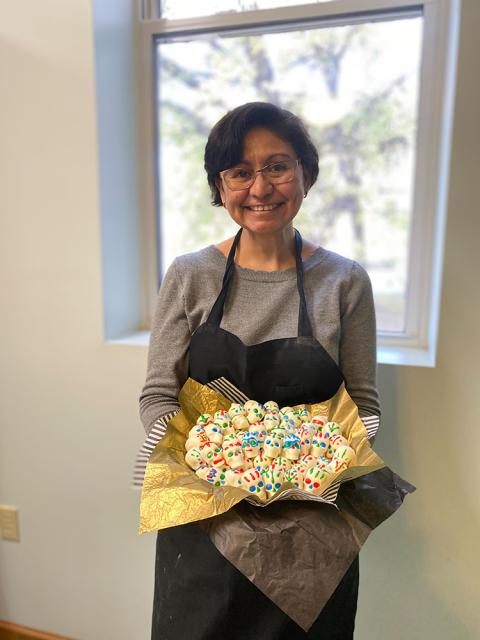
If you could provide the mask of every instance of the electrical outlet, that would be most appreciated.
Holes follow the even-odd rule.
[[[18,512],[17,508],[12,506],[0,505],[0,530],[1,538],[13,541],[19,541],[18,520]]]

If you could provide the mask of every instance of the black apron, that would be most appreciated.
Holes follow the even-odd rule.
[[[152,634],[152,640],[293,640],[304,638],[338,640],[350,640],[353,636],[358,590],[358,556],[354,561],[309,632],[305,632],[260,591],[217,550],[204,529],[193,523],[159,531],[157,538]],[[313,336],[305,298],[301,235],[295,230],[297,282],[299,297],[298,337],[271,340],[247,347],[237,336],[220,327],[225,303],[234,272],[234,257],[241,233],[241,228],[235,238],[228,257],[221,291],[205,323],[198,327],[191,338],[189,358],[189,376],[203,384],[224,376],[249,397],[260,402],[275,400],[281,406],[319,402],[331,398],[344,380],[341,372],[333,359]],[[259,509],[243,501],[242,508]]]

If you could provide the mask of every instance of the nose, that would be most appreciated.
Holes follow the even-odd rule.
[[[262,171],[257,171],[255,175],[255,180],[249,190],[250,194],[258,198],[264,197],[270,194],[273,190],[273,186],[265,177]]]

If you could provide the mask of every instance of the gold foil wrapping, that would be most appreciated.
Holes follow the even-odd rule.
[[[216,487],[198,478],[185,462],[185,443],[190,429],[200,414],[207,413],[213,414],[220,409],[229,409],[232,402],[219,393],[189,378],[179,393],[180,412],[170,420],[165,436],[159,442],[152,453],[146,468],[141,498],[140,513],[140,533],[148,532],[210,518],[224,513],[243,500],[251,498],[248,493],[238,488],[226,486]],[[356,406],[343,384],[332,399],[312,405],[297,405],[297,407],[305,407],[313,414],[328,414],[330,420],[341,424],[345,435],[357,456],[356,464],[334,478],[354,479],[386,466],[380,457],[371,449],[364,424],[359,417]],[[305,492],[305,500],[312,499]]]

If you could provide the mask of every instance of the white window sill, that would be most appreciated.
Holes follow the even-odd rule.
[[[377,360],[379,364],[428,367],[435,367],[435,358],[433,353],[427,349],[423,349],[396,345],[398,346],[379,346],[377,350]],[[112,340],[107,340],[106,343],[110,345],[120,345],[148,347],[150,336],[150,331],[144,330],[126,334],[122,337]]]
[[[435,367],[435,354],[431,351],[427,349],[416,348],[408,346],[383,346],[379,345],[377,349],[377,362],[380,364],[395,365],[424,367]]]

